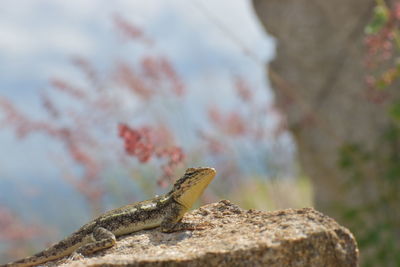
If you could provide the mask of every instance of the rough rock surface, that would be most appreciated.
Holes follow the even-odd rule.
[[[210,223],[206,230],[187,231],[172,233],[162,233],[157,229],[141,231],[119,238],[116,245],[112,248],[101,251],[81,260],[73,260],[66,258],[48,264],[60,266],[271,266],[357,266],[358,258],[358,251],[356,242],[351,233],[332,219],[310,208],[292,209],[270,212],[250,210],[243,210],[226,200],[204,206],[185,215],[183,220],[198,223]]]

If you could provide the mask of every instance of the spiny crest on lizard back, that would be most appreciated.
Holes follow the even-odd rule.
[[[177,202],[183,205],[188,209],[191,208],[194,203],[197,199],[202,193],[215,176],[216,172],[214,168],[204,167],[200,167],[198,168],[190,168],[186,170],[185,174],[181,178],[176,181],[172,190],[170,193]]]

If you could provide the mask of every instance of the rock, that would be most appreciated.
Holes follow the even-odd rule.
[[[332,219],[311,208],[292,209],[270,212],[251,210],[243,210],[226,200],[204,206],[185,215],[184,221],[208,225],[205,230],[185,231],[170,233],[162,233],[157,229],[142,231],[119,238],[116,245],[109,249],[103,250],[81,260],[74,261],[66,258],[52,263],[58,266],[203,266],[323,266],[358,266],[358,251],[355,239],[349,230],[341,226]]]

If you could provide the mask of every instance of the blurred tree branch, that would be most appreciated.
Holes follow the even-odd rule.
[[[275,90],[279,107],[285,112],[288,120],[289,128],[295,137],[298,146],[299,156],[303,169],[312,178],[315,189],[315,204],[318,209],[334,217],[352,229],[359,241],[364,264],[394,266],[400,263],[400,259],[392,252],[400,250],[400,213],[395,211],[400,199],[393,194],[393,188],[400,189],[400,177],[388,179],[387,172],[394,173],[393,164],[400,164],[391,151],[398,148],[398,127],[388,112],[389,108],[400,99],[400,90],[390,90],[390,97],[380,102],[372,101],[365,80],[366,74],[365,59],[367,50],[364,44],[364,29],[371,19],[376,2],[372,0],[309,1],[305,0],[253,0],[255,11],[267,31],[278,39],[277,57],[270,65],[269,73]],[[297,99],[288,99],[277,77],[283,77],[284,82],[296,88]],[[309,113],[304,113],[303,106],[309,107]],[[395,87],[399,83],[393,83],[389,87]],[[387,138],[389,132],[392,139]],[[382,161],[388,158],[392,161]],[[392,211],[388,212],[388,206]]]

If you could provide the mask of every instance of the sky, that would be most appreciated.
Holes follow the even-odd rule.
[[[42,111],[38,95],[39,90],[48,87],[50,77],[59,76],[73,80],[81,79],[71,65],[70,59],[71,55],[82,55],[94,62],[98,66],[106,69],[115,57],[129,58],[140,52],[121,48],[121,39],[116,36],[112,19],[113,15],[118,14],[139,26],[154,39],[158,50],[169,57],[190,88],[189,102],[195,102],[199,105],[214,104],[222,107],[231,105],[234,100],[230,82],[232,74],[239,73],[246,76],[254,86],[265,89],[263,97],[272,98],[265,76],[265,63],[272,59],[274,54],[274,40],[266,35],[254,15],[250,1],[242,0],[216,0],[212,1],[200,0],[116,0],[112,1],[100,0],[34,0],[2,0],[0,6],[0,95],[5,96],[17,103],[20,108],[32,116],[39,116]],[[49,156],[38,149],[46,140],[37,136],[21,142],[17,141],[10,132],[0,131],[0,138],[0,176],[23,175],[22,171],[29,173],[40,173],[49,166],[44,159]],[[250,57],[245,51],[251,51]]]
[[[175,63],[183,69],[184,75],[196,75],[202,68],[214,70],[218,68],[247,68],[241,64],[234,64],[245,60],[241,47],[230,39],[210,17],[216,18],[240,40],[242,45],[253,52],[262,63],[273,57],[273,42],[263,32],[254,16],[249,1],[243,0],[190,1],[180,0],[112,1],[96,0],[79,1],[75,0],[63,1],[39,0],[34,1],[24,0],[17,1],[3,0],[0,7],[0,92],[8,94],[20,93],[25,94],[36,90],[37,85],[47,84],[50,75],[68,72],[68,56],[76,54],[84,55],[100,63],[105,62],[114,56],[119,45],[113,33],[112,16],[118,14],[140,26],[157,41],[158,46],[172,58]],[[229,4],[229,12],[224,11]]]

